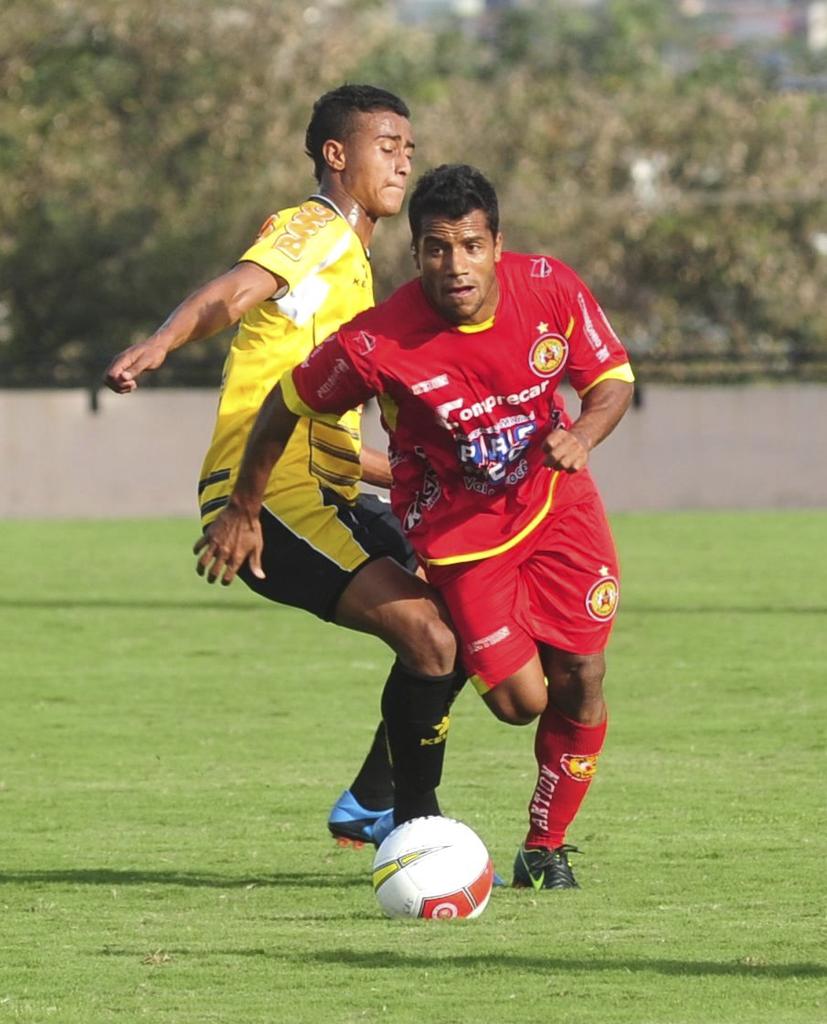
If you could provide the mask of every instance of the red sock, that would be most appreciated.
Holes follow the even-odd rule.
[[[595,726],[586,726],[565,717],[550,704],[540,718],[535,738],[535,756],[539,767],[538,781],[529,806],[530,826],[525,846],[555,848],[564,843],[566,831],[577,813],[596,771],[598,756],[602,748],[607,728],[607,719]]]

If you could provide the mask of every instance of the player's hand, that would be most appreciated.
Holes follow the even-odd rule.
[[[167,355],[165,347],[157,341],[148,339],[126,349],[115,357],[105,372],[103,379],[107,387],[119,394],[129,393],[137,389],[137,379],[143,372],[156,369],[162,365]]]
[[[259,519],[232,505],[228,505],[206,529],[203,535],[195,543],[193,551],[198,558],[195,571],[201,576],[205,576],[211,584],[220,578],[222,585],[226,586],[230,584],[243,564],[248,559],[251,572],[260,579],[266,578],[261,566],[261,555],[263,547],[263,539]]]
[[[573,432],[562,428],[558,428],[548,435],[543,443],[543,448],[545,452],[545,464],[551,468],[561,470],[568,473],[573,473],[585,467],[588,460],[589,450],[585,443]]]

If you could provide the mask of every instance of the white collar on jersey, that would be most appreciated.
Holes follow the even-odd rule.
[[[308,198],[318,200],[332,208],[351,228],[353,231],[353,226],[340,208],[329,196],[319,193],[315,193]],[[370,259],[370,249],[365,246],[365,253],[369,261]]]

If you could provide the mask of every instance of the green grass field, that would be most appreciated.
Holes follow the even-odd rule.
[[[192,522],[3,523],[0,635],[0,1021],[183,1024],[415,1024],[551,1024],[587,1021],[596,1024],[817,1024],[827,1020],[824,689],[827,660],[827,513],[619,516],[614,523],[624,563],[624,593],[609,662],[610,733],[599,775],[570,837],[584,852],[576,861],[581,891],[543,894],[497,889],[483,917],[473,922],[391,922],[381,917],[369,883],[370,852],[335,848],[324,829],[328,808],[358,766],[377,719],[380,687],[390,660],[382,645],[255,599],[242,586],[210,590],[192,571]],[[468,688],[456,704],[442,795],[443,809],[476,827],[506,875],[525,827],[525,807],[533,784],[532,732],[498,724]]]

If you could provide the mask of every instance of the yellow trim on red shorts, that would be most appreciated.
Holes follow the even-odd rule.
[[[474,674],[469,677],[469,680],[479,696],[485,696],[492,688],[481,676]]]
[[[496,547],[466,554],[424,559],[427,565],[450,565],[485,559],[501,554],[513,548],[540,525],[552,507],[554,491],[560,471],[556,469],[551,475],[547,497],[541,509],[524,528],[507,541]]]

